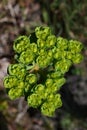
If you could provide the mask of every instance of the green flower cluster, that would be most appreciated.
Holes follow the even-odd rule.
[[[51,29],[48,27],[38,27],[34,30],[36,31],[30,35],[29,38],[26,36],[19,36],[14,42],[13,48],[16,54],[15,53],[15,58],[17,62],[18,63],[9,65],[8,70],[8,74],[9,75],[4,78],[4,85],[10,98],[13,99],[20,98],[18,97],[24,96],[27,101],[29,105],[29,106],[40,109],[40,110],[44,115],[51,116],[53,115],[56,109],[61,107],[62,106],[61,95],[58,93],[61,87],[66,81],[64,77],[65,73],[68,72],[68,71],[72,64],[81,62],[83,58],[81,54],[81,51],[83,47],[81,43],[79,41],[73,40],[68,40],[61,37],[56,37],[56,36],[52,34]]]

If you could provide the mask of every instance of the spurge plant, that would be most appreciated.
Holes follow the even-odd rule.
[[[40,110],[44,115],[48,116],[52,116],[57,108],[60,108],[62,105],[61,96],[59,92],[59,91],[61,87],[67,81],[64,77],[65,73],[68,72],[70,67],[74,64],[80,63],[82,61],[83,57],[81,53],[82,47],[83,49],[82,43],[76,40],[68,40],[59,36],[60,37],[56,37],[56,36],[52,34],[51,29],[48,27],[36,27],[35,32],[30,35],[29,37],[25,36],[20,36],[14,41],[13,48],[15,52],[15,57],[16,63],[14,64],[10,64],[8,67],[8,74],[4,79],[4,85],[8,94],[11,99],[16,99],[22,96],[24,96],[26,101],[27,101],[29,106],[40,109]]]

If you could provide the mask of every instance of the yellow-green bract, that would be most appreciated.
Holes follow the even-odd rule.
[[[61,95],[60,95],[59,91],[62,86],[66,81],[64,77],[65,73],[69,71],[69,69],[74,63],[76,64],[81,62],[83,58],[83,57],[81,53],[83,47],[82,43],[76,40],[69,40],[62,37],[57,37],[54,35],[49,27],[45,27],[41,26],[42,27],[36,27],[35,32],[30,35],[29,37],[24,35],[19,37],[14,41],[13,48],[15,52],[15,56],[16,62],[15,64],[10,64],[8,67],[8,74],[4,79],[4,85],[10,98],[13,99],[20,98],[18,97],[24,96],[26,101],[27,101],[29,106],[36,108],[38,108],[42,113],[43,114],[47,116],[53,116],[56,109],[61,107],[62,105]]]

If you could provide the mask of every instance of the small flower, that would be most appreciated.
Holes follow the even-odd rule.
[[[42,27],[36,27],[35,31],[36,37],[40,39],[45,40],[47,37],[48,36],[51,34],[51,29],[48,27],[44,27],[40,26]]]
[[[30,44],[29,38],[26,36],[19,36],[14,42],[13,48],[15,52],[20,53],[28,48],[29,48]]]

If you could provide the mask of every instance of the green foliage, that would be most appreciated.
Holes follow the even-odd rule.
[[[63,115],[63,119],[62,117],[60,122],[63,129],[68,130],[75,130],[77,128],[78,129],[87,130],[87,124],[85,118],[84,120],[81,118],[76,118],[68,113],[66,113]]]
[[[59,93],[59,91],[62,86],[66,81],[64,77],[65,73],[68,72],[70,67],[75,63],[79,63],[83,60],[82,59],[81,51],[83,47],[81,43],[79,41],[73,40],[68,40],[61,37],[57,37],[53,35],[49,27],[38,27],[35,29],[35,33],[31,34],[29,38],[26,36],[19,36],[14,42],[14,43],[13,47],[15,52],[15,57],[17,62],[18,63],[9,65],[8,69],[8,73],[9,75],[4,78],[4,85],[10,98],[13,99],[20,98],[18,97],[24,96],[27,101],[29,106],[40,109],[43,114],[47,116],[52,116],[57,108],[60,108],[62,105],[61,96]],[[35,35],[35,39],[33,39],[34,37]]]
[[[0,112],[4,110],[8,109],[8,105],[7,101],[3,101],[5,100],[1,101],[0,99]]]
[[[82,1],[76,0],[38,0],[40,4],[42,17],[41,16],[43,23],[44,23],[52,28],[55,33],[55,34],[60,35],[71,38],[78,39],[82,39],[83,41],[83,39],[87,40],[87,32],[85,28],[86,28],[87,24],[86,25],[87,21],[87,0]]]

